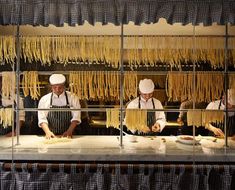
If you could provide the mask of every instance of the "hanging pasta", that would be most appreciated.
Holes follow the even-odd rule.
[[[137,76],[137,72],[126,72],[124,75],[124,89],[125,99],[128,100],[129,100],[134,97],[137,97],[138,81]]]
[[[198,127],[203,126],[202,114],[201,110],[188,110],[187,113],[187,125],[190,126],[194,126]]]
[[[35,100],[39,99],[40,95],[40,87],[39,83],[38,72],[36,71],[25,71],[24,73],[23,71],[22,84],[22,85],[24,96],[28,96],[29,95]]]
[[[145,131],[148,126],[147,125],[147,110],[143,109],[126,109],[125,124],[128,129],[131,130]]]
[[[2,72],[2,97],[5,98],[14,97],[15,95],[16,78],[15,72]]]
[[[229,74],[229,88],[231,89],[235,89],[235,74]]]
[[[6,128],[10,126],[12,126],[13,118],[13,109],[11,108],[1,108],[0,111],[0,122],[4,128]]]
[[[202,117],[203,125],[205,125],[209,123],[214,122],[214,123],[218,122],[220,123],[224,121],[224,111],[222,110],[215,110],[211,111],[205,110],[203,111],[202,112]]]
[[[198,72],[196,72],[195,80],[194,79],[194,74],[192,73],[185,73],[179,72],[177,73],[173,72],[169,72],[167,76],[166,90],[169,100],[176,101],[181,100],[181,101],[186,99],[191,100],[194,96],[196,102],[209,102],[216,99],[219,99],[222,93],[223,93],[224,85],[224,78],[223,74],[218,72],[214,73]],[[195,81],[195,91],[194,89],[193,91],[193,85]],[[216,80],[216,83],[212,82]]]
[[[120,114],[119,109],[111,108],[110,109],[106,109],[106,127],[108,128],[110,127],[119,128],[120,122]]]

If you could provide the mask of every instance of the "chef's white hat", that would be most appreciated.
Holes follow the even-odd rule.
[[[228,89],[227,93],[228,91],[228,103],[233,104],[231,105],[235,105],[235,89]]]
[[[66,80],[65,76],[62,74],[52,74],[49,79],[50,84],[53,85],[60,84],[64,84]]]
[[[139,84],[139,88],[140,92],[145,94],[152,93],[154,90],[154,84],[152,80],[150,79],[142,79],[144,80],[140,80]]]

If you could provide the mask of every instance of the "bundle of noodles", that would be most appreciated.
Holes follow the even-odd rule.
[[[215,73],[197,72],[194,81],[194,74],[192,73],[185,73],[177,72],[179,73],[169,72],[167,76],[166,88],[166,92],[169,99],[170,100],[177,101],[181,99],[181,101],[184,99],[192,99],[194,96],[196,102],[208,102],[217,99],[219,99],[222,93],[223,93],[224,85],[224,77],[222,73],[217,72]],[[193,90],[193,85],[195,81],[195,90]],[[213,82],[216,81],[216,83]]]
[[[210,52],[214,51],[213,52],[211,57],[209,53],[208,55],[210,56],[210,62],[212,66],[212,67],[217,68],[224,67],[225,59],[224,61],[225,56],[224,54],[225,40],[222,38],[214,37],[210,39],[210,41],[209,46],[210,44],[209,50]]]
[[[232,66],[235,67],[235,38],[229,38],[228,42],[228,46],[230,46],[227,48],[231,50],[227,52],[230,54],[229,55],[229,59],[231,63]]]
[[[126,109],[125,123],[127,128],[130,130],[132,130],[145,131],[145,130],[147,126],[147,110],[141,109]]]
[[[10,97],[14,97],[15,95],[16,78],[15,72],[2,72],[2,97],[6,98]]]
[[[26,37],[22,37],[22,42],[21,44],[22,48],[22,52],[21,57],[29,62],[40,61],[43,65],[48,64],[50,65],[52,61],[54,61],[62,64],[66,64],[70,62],[74,62],[80,63],[81,60],[90,64],[94,63],[99,64],[105,61],[111,66],[115,68],[119,68],[120,50],[120,36],[107,36],[109,37],[97,36],[90,37],[84,36],[75,37],[73,36],[44,36],[36,37],[28,36]]]
[[[118,72],[112,71],[105,74],[108,76],[108,81],[105,82],[107,82],[106,85],[108,85],[108,88],[105,89],[109,89],[109,97],[107,97],[108,99],[113,100],[119,99],[120,95],[119,93],[120,85],[120,77]]]
[[[4,126],[2,127],[7,128],[8,126],[12,126],[13,118],[13,109],[11,108],[1,108],[0,111],[0,123]]]
[[[28,71],[24,71],[23,73],[22,82],[21,82],[23,90],[23,93],[25,97],[29,95],[29,83],[28,85],[29,82]]]
[[[137,81],[138,83],[137,78],[137,72],[126,72],[124,75],[124,93],[127,100],[129,100],[134,97],[137,97],[137,84],[138,86]]]
[[[224,114],[223,110],[215,110],[211,111],[205,110],[203,111],[202,112],[202,120],[204,125],[212,122],[216,123],[217,122],[223,122],[224,120]]]
[[[217,99],[219,99],[221,95],[223,92],[224,81],[224,77],[222,73],[209,73],[209,74],[205,72],[198,72],[196,76],[196,100],[200,102],[201,101],[209,102],[210,101]],[[216,82],[216,83],[214,82],[215,80]]]
[[[182,97],[187,98],[191,98],[192,96],[192,76],[188,75],[190,74],[185,73],[177,72],[179,73],[169,72],[167,76],[166,89],[166,93],[168,97],[169,100],[177,101],[181,100]]]
[[[143,44],[142,45],[142,47],[140,53],[140,60],[141,58],[140,62],[147,67],[150,66],[154,66],[155,61],[156,60],[152,59],[151,42],[151,38],[146,36],[141,37],[143,38],[139,38],[139,43]]]
[[[15,41],[15,37],[13,36],[1,36],[0,39],[0,60],[3,64],[4,62],[9,63],[14,63],[14,61],[16,57]]]
[[[219,68],[224,67],[225,59],[225,50],[224,52],[225,42],[223,37],[213,37],[215,38],[199,37],[194,38],[188,37],[173,37],[151,36],[129,36],[124,38],[124,47],[127,51],[127,59],[129,67],[132,68],[142,66],[155,66],[156,62],[160,62],[175,66],[180,68],[181,61],[187,62],[190,60],[197,61],[206,61],[210,62],[213,68]],[[21,44],[21,48],[22,52],[21,57],[27,62],[39,61],[43,64],[49,64],[53,61],[64,64],[75,61],[80,64],[81,60],[90,64],[104,64],[105,61],[110,66],[116,68],[120,68],[120,48],[121,40],[120,36],[80,36],[76,37],[72,36],[41,36],[37,37],[31,36],[22,37]],[[15,43],[15,38],[11,36],[3,36],[0,41],[0,61],[4,61],[9,63],[13,63],[16,56]],[[228,42],[228,62],[235,65],[235,55],[234,46],[235,42],[234,38],[230,38]]]
[[[120,109],[111,108],[110,109],[106,109],[106,127],[108,128],[110,127],[119,128],[120,123],[119,110]]]
[[[125,37],[125,42],[124,42],[127,47],[126,46],[127,52],[126,50],[127,59],[129,67],[133,69],[134,68],[136,68],[141,65],[141,57],[139,49],[139,44],[140,46],[139,42],[140,38],[137,36],[128,36],[130,37]]]
[[[118,72],[112,71],[107,72],[105,71],[81,71],[79,72],[70,72],[69,78],[70,88],[71,93],[75,94],[76,95],[81,99],[102,100],[106,99],[108,100],[112,100],[119,99],[119,88],[120,90],[119,82],[120,78]]]
[[[22,85],[24,96],[28,96],[29,95],[33,98],[31,99],[37,100],[39,98],[40,94],[40,88],[39,83],[38,72],[36,71],[25,71],[24,73],[23,71],[22,84]]]
[[[190,126],[194,126],[198,127],[203,126],[202,117],[202,111],[200,110],[188,110],[187,115],[187,125]]]
[[[70,90],[71,92],[72,93],[78,96],[80,98],[78,99],[83,99],[83,88],[84,90],[83,86],[82,81],[83,83],[82,78],[82,72],[78,71],[76,72],[70,72],[69,77]]]
[[[235,74],[229,74],[229,88],[231,89],[235,89]]]

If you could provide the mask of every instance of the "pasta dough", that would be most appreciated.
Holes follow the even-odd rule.
[[[70,142],[73,140],[71,138],[63,137],[59,137],[61,138],[55,137],[57,138],[46,139],[42,142],[45,144],[50,144],[63,143]]]

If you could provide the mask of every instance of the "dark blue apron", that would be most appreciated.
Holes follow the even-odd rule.
[[[141,132],[141,135],[148,136],[154,136],[159,134],[159,132],[153,132],[151,129],[151,128],[156,122],[156,120],[155,111],[147,111],[147,125],[151,131],[147,133],[145,133]],[[141,97],[139,96],[138,108],[141,109],[141,103],[140,105]],[[152,101],[153,109],[155,109],[155,106],[153,98],[152,97]],[[138,131],[137,133],[139,133]]]
[[[47,118],[48,122],[49,129],[56,135],[60,135],[64,133],[69,127],[71,123],[72,115],[71,111],[66,111],[62,110],[64,111],[49,111]],[[69,110],[70,106],[68,100],[67,93],[65,92],[66,101],[66,105],[64,106],[57,106],[53,105],[52,99],[53,95],[53,93],[52,93],[50,101],[50,108],[68,108]]]

